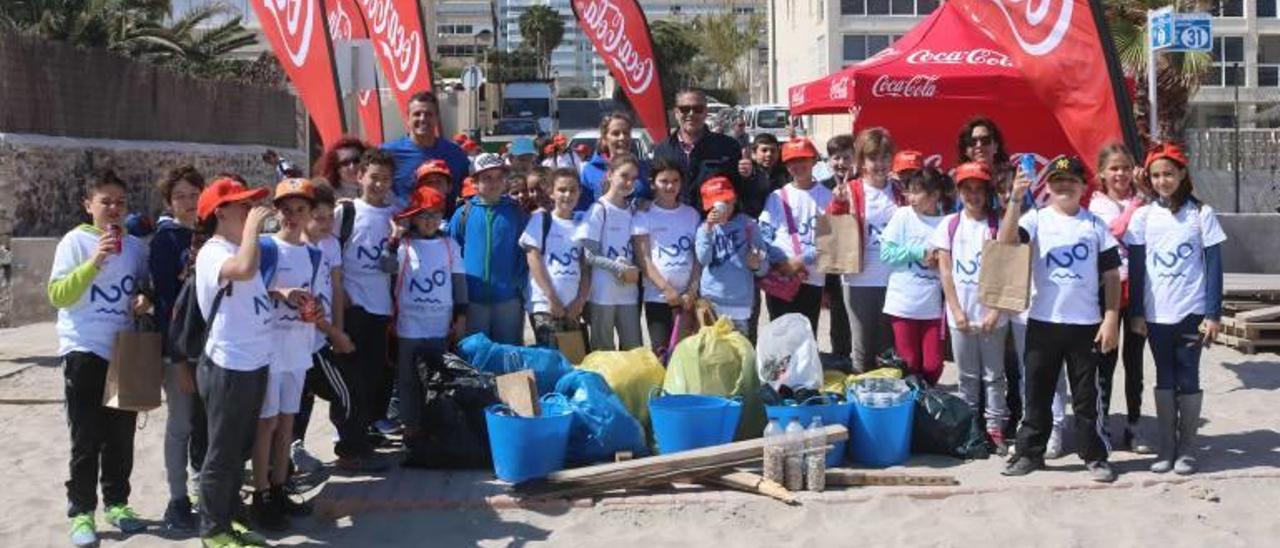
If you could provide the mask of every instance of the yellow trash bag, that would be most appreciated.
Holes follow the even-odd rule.
[[[902,370],[895,367],[885,367],[866,372],[861,374],[849,375],[846,380],[846,386],[851,386],[865,379],[879,378],[902,379]]]
[[[587,354],[578,369],[592,371],[602,375],[609,386],[621,400],[629,413],[638,420],[646,430],[650,429],[648,402],[649,393],[655,388],[662,386],[665,372],[654,353],[647,347],[642,347],[627,351],[598,351]]]
[[[834,370],[825,370],[823,374],[823,383],[822,392],[827,393],[833,393],[843,395],[846,393],[846,378],[849,376],[842,372]]]
[[[721,317],[715,323],[703,327],[695,334],[681,341],[674,350],[669,361],[663,386],[664,391],[671,394],[695,394],[731,397],[742,396],[743,412],[737,435],[738,439],[761,437],[765,422],[764,409],[759,395],[760,383],[755,366],[755,351],[748,339],[734,329],[731,319]]]

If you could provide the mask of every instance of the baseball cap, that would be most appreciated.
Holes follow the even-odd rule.
[[[1144,163],[1144,168],[1148,168],[1156,161],[1162,159],[1173,161],[1185,169],[1188,164],[1188,160],[1182,149],[1176,144],[1169,142],[1164,142],[1156,144],[1148,154]]]
[[[277,203],[285,198],[294,197],[300,197],[314,203],[315,199],[314,186],[310,180],[303,178],[288,178],[279,182],[276,186],[273,199],[273,203]]]
[[[718,202],[734,202],[737,198],[736,193],[731,182],[727,177],[721,176],[715,176],[705,181],[702,186],[700,191],[704,210],[710,210]]]
[[[485,171],[496,169],[507,169],[508,167],[499,155],[492,153],[482,153],[477,156],[473,164],[472,175],[476,176]]]
[[[512,156],[535,155],[538,154],[532,140],[528,138],[522,137],[514,140],[511,144],[509,151]]]
[[[574,146],[574,151],[580,154],[585,154],[591,152],[591,148],[588,144],[584,143],[580,143]]]
[[[469,198],[477,193],[473,177],[466,177],[463,182],[461,193],[461,198]]]
[[[265,197],[270,193],[267,188],[259,188],[249,189],[242,184],[230,178],[224,177],[217,179],[207,186],[202,191],[198,199],[197,208],[197,215],[199,219],[204,220],[214,213],[217,208],[225,204],[243,201],[256,201]]]
[[[420,181],[430,174],[440,174],[448,177],[452,184],[452,173],[447,163],[442,160],[430,160],[420,165],[415,171],[415,181]]]
[[[557,134],[552,138],[552,143],[557,146],[564,146],[568,142],[567,138],[562,134]]]
[[[474,151],[480,147],[475,141],[468,139],[460,145],[463,151],[468,153]]]
[[[985,164],[977,162],[968,162],[957,166],[954,175],[954,179],[958,184],[966,180],[974,179],[989,183],[991,179],[990,171]]]
[[[793,160],[802,159],[816,159],[818,156],[817,150],[809,139],[801,137],[791,139],[782,146],[781,155],[781,159],[784,164]]]
[[[423,212],[443,212],[445,205],[445,198],[440,192],[433,188],[428,186],[421,186],[416,189],[411,196],[409,206],[404,210],[395,216],[398,219],[407,219],[415,216]]]
[[[471,139],[465,132],[459,132],[454,135],[452,139],[455,144],[461,144]]]
[[[914,150],[903,150],[896,153],[892,159],[891,170],[894,173],[899,173],[908,170],[921,170],[924,166],[922,153]]]
[[[1053,180],[1059,178],[1071,178],[1081,182],[1086,182],[1086,170],[1084,164],[1080,158],[1076,156],[1061,156],[1050,163],[1046,180]]]

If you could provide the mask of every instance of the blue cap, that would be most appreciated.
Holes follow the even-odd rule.
[[[532,139],[525,137],[514,139],[508,151],[511,156],[536,155],[537,153]]]

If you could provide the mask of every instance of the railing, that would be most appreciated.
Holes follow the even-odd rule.
[[[1196,168],[1228,170],[1232,169],[1234,130],[1227,128],[1214,128],[1212,129],[1187,129],[1186,139],[1191,167]],[[1240,165],[1242,170],[1273,170],[1280,169],[1280,129],[1241,129],[1239,134],[1240,144]]]

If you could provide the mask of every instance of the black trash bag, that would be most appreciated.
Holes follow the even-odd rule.
[[[791,400],[798,403],[804,402],[813,397],[824,395],[823,393],[817,390],[802,388],[794,391],[790,386],[782,385],[776,390],[768,384],[764,384],[760,389],[760,394],[763,405],[770,406],[777,406],[784,405],[786,400]]]
[[[977,415],[962,399],[957,396],[937,389],[917,386],[918,391],[915,405],[912,438],[912,452],[937,454],[965,459],[985,459],[990,456],[991,447]]]
[[[876,369],[891,368],[900,370],[903,374],[903,379],[909,375],[908,367],[904,359],[899,356],[895,349],[891,348],[884,351],[875,357]]]
[[[423,385],[424,398],[422,403],[419,436],[410,443],[404,466],[423,468],[484,469],[491,467],[491,455],[484,410],[488,406],[499,402],[494,376],[477,370],[457,356],[437,350],[425,350],[417,355],[416,370]]]

